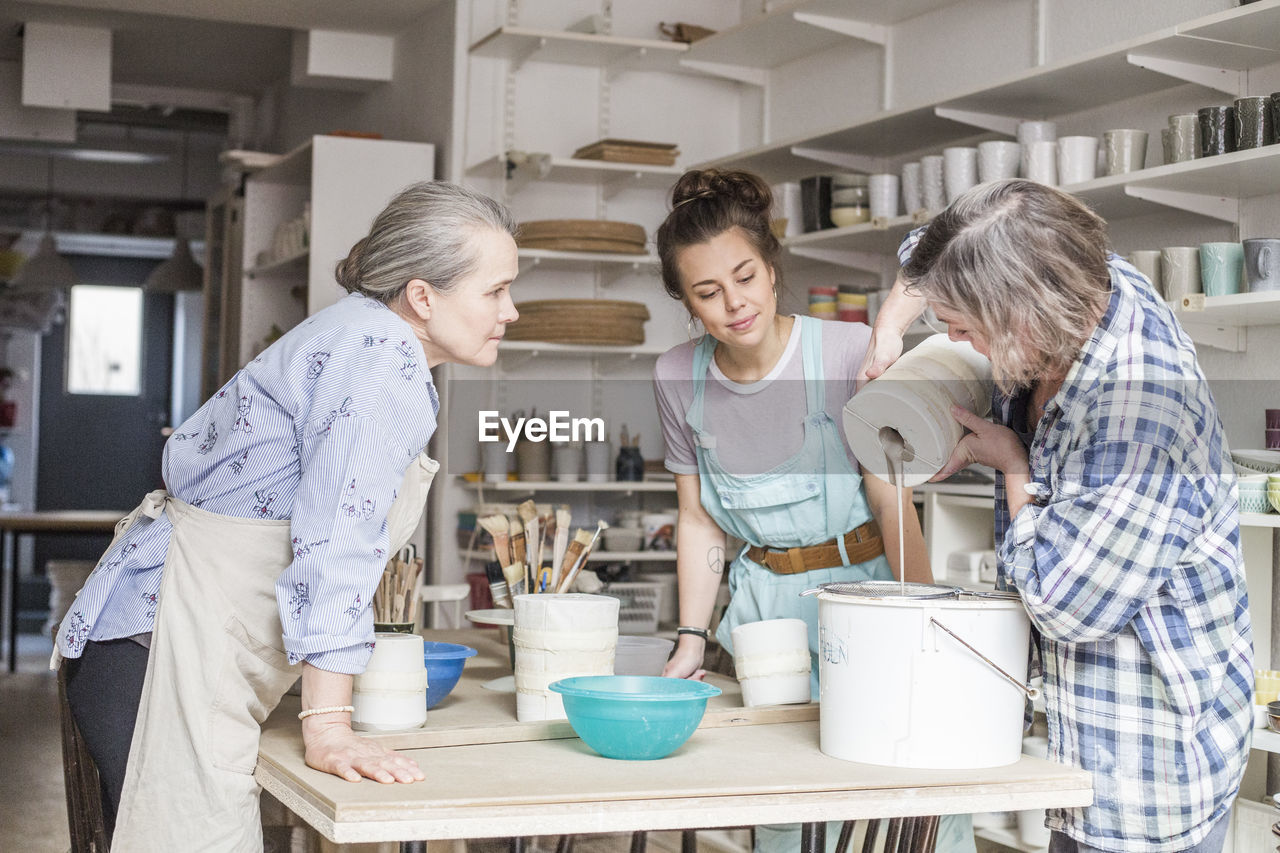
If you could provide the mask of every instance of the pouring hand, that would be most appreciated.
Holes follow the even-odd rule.
[[[952,406],[951,413],[956,421],[969,430],[957,445],[950,458],[940,471],[931,480],[935,482],[943,480],[970,464],[979,463],[995,468],[1008,476],[1029,473],[1028,457],[1021,441],[1011,429],[991,422],[957,406]]]
[[[425,780],[425,774],[413,759],[382,747],[370,740],[359,736],[344,722],[331,721],[316,723],[316,716],[303,721],[303,731],[306,764],[312,768],[333,774],[351,782],[357,782],[366,777],[382,783],[408,783]]]
[[[903,337],[894,330],[885,328],[873,329],[864,359],[856,378],[859,389],[867,382],[878,377],[901,356],[903,349]]]
[[[703,641],[696,637],[682,637],[683,642],[678,646],[675,652],[664,668],[662,675],[666,677],[681,678],[700,681],[704,680],[706,672],[702,665],[705,649]]]

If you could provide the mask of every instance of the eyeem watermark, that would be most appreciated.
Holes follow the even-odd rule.
[[[602,418],[571,417],[568,411],[551,410],[547,419],[536,417],[517,417],[514,423],[495,410],[480,410],[478,414],[478,440],[483,443],[503,441],[501,433],[505,433],[507,444],[507,452],[512,452],[517,442],[522,438],[534,442],[549,441],[554,443],[577,442],[602,442],[606,440],[605,422]]]

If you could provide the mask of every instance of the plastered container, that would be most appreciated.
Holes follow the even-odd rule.
[[[427,714],[426,695],[427,675],[424,663],[424,640],[419,634],[376,633],[374,651],[364,672],[354,677],[352,691],[352,729],[379,732],[406,730],[420,727],[425,723]]]
[[[612,674],[618,635],[619,599],[603,595],[542,593],[514,596],[515,625],[511,633],[515,652],[514,669],[517,720],[524,721],[566,719],[561,696],[549,690],[549,684],[560,679],[578,676]]]
[[[768,705],[807,703],[811,700],[810,677],[812,664],[808,643],[808,630],[804,620],[786,618],[747,623],[735,627],[731,634],[734,653],[735,671],[741,687],[744,703],[748,707]]]

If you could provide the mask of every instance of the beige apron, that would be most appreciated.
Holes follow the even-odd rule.
[[[260,726],[301,672],[289,664],[282,648],[282,628],[275,591],[275,580],[293,559],[289,521],[236,518],[210,513],[159,492],[152,492],[117,529],[122,533],[141,513],[156,518],[163,509],[173,526],[158,603],[147,668],[112,845],[113,853],[224,851],[252,853],[263,849],[259,810],[259,790],[252,775],[256,766]],[[391,553],[401,549],[416,528],[438,463],[423,454],[409,466],[387,518]]]

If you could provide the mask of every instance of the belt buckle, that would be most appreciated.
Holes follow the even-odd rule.
[[[804,562],[803,553],[803,549],[798,547],[792,547],[785,551],[790,567],[791,573],[796,574],[802,573],[808,570]]]

